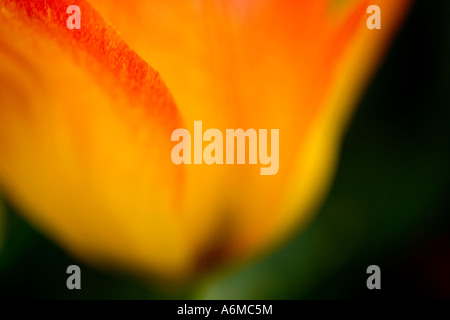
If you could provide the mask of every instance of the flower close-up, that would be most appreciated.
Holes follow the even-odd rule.
[[[75,258],[101,269],[113,267],[145,277],[178,280],[189,279],[222,266],[239,265],[279,246],[297,231],[307,227],[327,194],[334,177],[341,144],[357,104],[392,43],[410,7],[409,0],[305,0],[301,1],[281,0],[172,0],[127,1],[93,0],[0,0],[0,185],[3,196],[27,222]],[[191,141],[179,150],[180,136],[173,138],[177,128],[190,133]],[[68,6],[78,6],[79,28],[68,28],[74,12]],[[381,28],[369,28],[370,21],[381,7]],[[245,131],[243,138],[229,141],[228,130]],[[185,160],[173,162],[173,153]],[[213,128],[214,138],[204,134]],[[253,138],[260,143],[251,145]],[[224,140],[218,141],[220,131]]]

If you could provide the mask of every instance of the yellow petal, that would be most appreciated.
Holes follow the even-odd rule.
[[[192,249],[183,229],[183,216],[178,209],[180,187],[183,178],[181,169],[166,162],[171,149],[170,134],[176,128],[182,126],[172,98],[157,73],[135,54],[85,1],[77,1],[83,17],[81,30],[68,30],[66,26],[66,9],[72,1],[0,1],[0,155],[0,179],[2,186],[29,219],[76,254],[96,263],[112,262],[129,267],[166,274],[179,274],[188,270],[191,263]]]
[[[276,176],[259,176],[259,167],[210,167],[200,166],[187,168],[187,215],[196,216],[190,210],[202,213],[204,219],[211,220],[208,233],[197,241],[213,248],[205,247],[206,257],[215,263],[219,257],[245,255],[272,243],[306,220],[326,190],[332,176],[339,144],[352,108],[390,39],[394,35],[410,1],[347,1],[337,6],[334,1],[316,0],[294,1],[267,0],[259,1],[190,1],[178,0],[124,1],[93,0],[92,2],[121,33],[127,42],[159,71],[173,94],[185,122],[190,125],[195,120],[202,120],[204,128],[268,128],[280,128],[280,170]],[[374,4],[382,8],[382,30],[370,30],[366,27],[367,7]]]
[[[2,95],[1,119],[8,119],[7,125],[0,129],[0,180],[10,195],[23,207],[29,218],[78,254],[95,261],[110,261],[167,275],[184,275],[231,258],[249,256],[274,243],[307,218],[326,189],[332,175],[338,145],[353,106],[389,38],[393,35],[409,1],[370,1],[383,7],[383,30],[368,31],[366,27],[368,1],[348,1],[338,7],[325,0],[285,1],[187,1],[183,0],[119,1],[94,0],[90,1],[112,24],[135,51],[161,74],[177,105],[180,115],[156,72],[134,54],[85,1],[76,1],[84,13],[81,33],[65,30],[65,11],[68,1],[3,1],[0,13],[0,40]],[[259,166],[206,165],[174,166],[170,160],[170,133],[174,128],[187,127],[192,133],[194,120],[202,120],[204,128],[280,129],[280,170],[275,176],[261,176]]]

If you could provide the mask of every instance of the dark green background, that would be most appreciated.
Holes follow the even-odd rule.
[[[21,219],[9,205],[5,222],[6,239],[0,255],[0,297],[5,298],[137,299],[158,298],[291,299],[306,298],[338,299],[343,298],[450,298],[450,73],[450,1],[416,1],[416,3],[388,56],[361,102],[344,141],[337,174],[332,189],[314,221],[304,230],[278,251],[243,268],[207,278],[192,287],[170,288],[146,283],[128,276],[96,270],[70,257]],[[66,267],[71,264],[80,265],[82,272],[82,290],[69,291],[66,287]],[[370,291],[366,287],[366,269],[371,263],[381,267],[381,290]]]

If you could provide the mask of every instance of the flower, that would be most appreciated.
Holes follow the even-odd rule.
[[[95,264],[114,264],[140,272],[174,278],[182,278],[229,261],[240,261],[274,245],[308,219],[326,190],[332,176],[339,144],[356,101],[388,44],[409,4],[408,0],[344,1],[306,0],[302,1],[248,0],[211,1],[177,0],[126,1],[0,0],[0,120],[0,182],[5,192],[28,220],[77,256]],[[194,120],[201,120],[205,126],[216,128],[277,128],[280,133],[280,169],[275,176],[260,176],[258,167],[247,165],[174,165],[171,160],[171,132],[177,128],[192,128]],[[366,8],[373,3],[382,7],[382,30],[368,30]],[[68,30],[66,7],[76,4],[81,8],[81,29]]]

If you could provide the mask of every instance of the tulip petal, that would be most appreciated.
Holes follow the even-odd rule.
[[[327,0],[281,1],[270,0],[190,1],[181,0],[119,1],[94,0],[90,1],[111,23],[133,50],[160,72],[176,102],[177,107],[156,72],[132,51],[85,1],[73,1],[83,9],[82,31],[69,31],[65,27],[67,1],[2,1],[0,13],[0,40],[2,95],[1,117],[9,120],[0,130],[0,178],[9,194],[24,207],[30,218],[74,251],[92,260],[109,260],[165,274],[182,275],[233,258],[257,252],[278,240],[299,223],[304,223],[326,189],[332,175],[338,146],[355,101],[381,55],[380,49],[386,45],[409,1],[370,1],[383,7],[383,30],[369,31],[365,25],[367,0],[346,1],[338,6]],[[170,133],[174,128],[185,127],[192,133],[194,120],[203,120],[204,129],[280,129],[280,169],[275,176],[260,176],[260,166],[209,166],[205,165],[175,166],[170,161]]]
[[[206,235],[217,251],[210,260],[218,261],[218,257],[244,255],[281,237],[290,229],[305,221],[326,190],[333,172],[338,147],[353,106],[397,27],[410,2],[406,0],[343,1],[339,4],[323,0],[287,1],[272,0],[254,1],[186,1],[182,0],[120,1],[92,0],[93,5],[99,9],[121,33],[130,45],[161,72],[187,124],[200,119],[207,128],[280,128],[280,170],[276,176],[259,176],[259,168],[240,167],[208,168],[202,166],[188,169],[187,180],[190,207],[197,208],[207,218],[216,238]],[[366,26],[366,8],[374,3],[383,9],[383,30],[368,30]]]
[[[178,200],[183,177],[182,171],[170,162],[170,134],[176,128],[182,126],[174,101],[157,72],[128,47],[115,32],[86,1],[17,1],[1,0],[0,5],[0,129],[0,179],[2,187],[30,220],[76,254],[95,263],[111,262],[133,268],[146,273],[150,270],[168,275],[181,274],[189,269],[192,248],[182,228],[184,218],[178,209]],[[82,10],[82,29],[69,30],[66,26],[67,6],[77,4]]]
[[[308,141],[298,155],[296,161],[295,169],[290,183],[287,188],[284,212],[293,212],[293,208],[298,207],[298,198],[303,199],[301,208],[307,208],[319,202],[310,199],[320,199],[331,180],[339,151],[339,147],[354,108],[373,74],[381,62],[383,56],[405,16],[411,4],[410,0],[393,1],[383,0],[374,0],[369,2],[365,1],[344,1],[354,8],[347,13],[342,21],[334,37],[335,41],[341,41],[347,36],[347,46],[341,57],[335,63],[334,72],[329,90],[324,95],[325,97],[320,117],[311,130]],[[378,5],[382,10],[382,30],[371,30],[366,27],[366,8],[370,5]],[[354,25],[355,21],[364,12],[363,18]],[[310,186],[315,184],[319,185],[315,188]],[[331,50],[337,44],[332,44]],[[310,194],[304,190],[311,190]],[[314,188],[318,191],[314,194]]]

